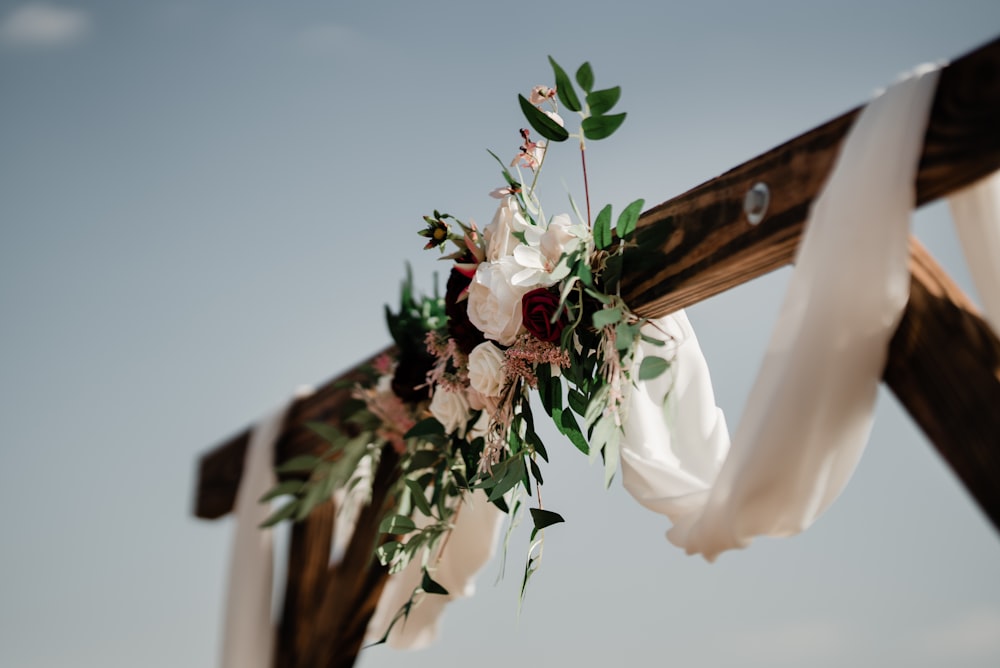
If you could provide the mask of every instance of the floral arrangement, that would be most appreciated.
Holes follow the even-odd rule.
[[[542,464],[549,456],[537,433],[529,395],[534,391],[557,429],[584,454],[603,459],[605,485],[610,483],[616,471],[627,395],[633,382],[658,376],[669,367],[669,359],[647,355],[636,369],[633,356],[640,339],[659,346],[664,343],[641,332],[647,321],[635,315],[621,299],[619,288],[623,254],[633,235],[644,201],[631,202],[613,222],[610,204],[592,219],[586,171],[585,142],[606,139],[620,127],[627,114],[610,112],[620,99],[620,87],[595,90],[592,67],[586,62],[575,72],[575,84],[551,57],[555,86],[536,86],[518,101],[530,128],[520,129],[521,145],[509,166],[492,154],[500,164],[504,184],[489,194],[500,201],[491,223],[483,229],[437,210],[424,218],[425,249],[453,250],[442,258],[451,263],[444,296],[416,296],[408,271],[397,312],[386,308],[388,327],[399,351],[397,359],[379,358],[367,371],[367,379],[353,388],[349,433],[321,424],[309,425],[331,445],[325,455],[299,457],[285,463],[279,471],[307,473],[307,479],[282,482],[264,498],[293,496],[267,523],[300,518],[340,488],[365,500],[365,489],[386,445],[400,457],[399,477],[379,529],[383,536],[375,551],[378,559],[394,573],[421,558],[422,583],[397,617],[404,617],[422,594],[448,594],[433,578],[435,560],[471,490],[479,489],[515,522],[528,498],[533,529],[520,594],[539,564],[544,529],[564,519],[541,504]],[[573,138],[579,141],[585,196],[585,214],[571,201],[573,213],[546,217],[535,190],[551,145]],[[580,115],[579,129],[571,134],[560,114],[561,108]]]

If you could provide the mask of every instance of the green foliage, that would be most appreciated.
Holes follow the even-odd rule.
[[[623,112],[618,114],[593,116],[584,119],[581,123],[584,135],[587,139],[596,140],[604,139],[610,136],[621,126],[627,114]]]
[[[558,97],[565,106],[572,111],[578,112],[581,111],[581,106],[572,84],[569,78],[563,69],[556,62],[550,55],[549,60],[554,73]]]
[[[522,111],[531,127],[543,137],[552,141],[561,142],[566,140],[569,136],[568,131],[534,105],[531,104],[529,100],[522,95],[517,95]]]

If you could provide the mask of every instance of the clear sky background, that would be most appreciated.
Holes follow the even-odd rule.
[[[320,383],[388,343],[381,304],[395,301],[406,261],[427,291],[440,264],[421,251],[420,216],[436,208],[486,224],[496,203],[486,196],[501,180],[486,148],[513,157],[522,121],[514,95],[551,80],[546,54],[573,68],[590,59],[600,86],[621,84],[628,120],[617,136],[588,150],[593,201],[621,206],[640,196],[655,205],[854,106],[916,64],[957,56],[1000,34],[1000,4],[994,1],[668,2],[316,2],[94,0],[51,4],[0,1],[0,506],[0,666],[207,667],[215,665],[231,523],[191,517],[196,460],[202,452],[279,404],[301,383]],[[997,535],[891,394],[882,393],[869,449],[841,499],[810,530],[792,539],[762,539],[711,564],[685,555],[665,541],[666,520],[639,507],[616,484],[603,491],[601,470],[551,434],[545,503],[568,520],[548,531],[545,558],[518,619],[517,576],[527,544],[523,531],[513,538],[508,578],[494,586],[499,562],[487,566],[475,597],[449,607],[438,644],[418,654],[377,648],[364,652],[361,666],[521,665],[832,666],[1000,666],[1000,546]],[[689,309],[731,428],[736,426],[789,274],[785,269]],[[914,228],[963,285],[969,286],[943,205],[919,212]],[[568,148],[547,174],[546,209],[558,212],[566,189],[581,197],[576,155]]]

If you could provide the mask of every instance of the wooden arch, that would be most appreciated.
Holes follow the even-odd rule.
[[[658,318],[791,263],[811,204],[825,183],[841,144],[860,109],[855,108],[643,214],[637,227],[638,250],[626,258],[622,281],[624,298],[641,315]],[[911,294],[904,316],[892,339],[883,379],[999,531],[1000,527],[1000,341],[971,302],[915,239],[911,239]],[[277,668],[331,668],[352,666],[388,574],[371,556],[381,508],[396,476],[397,456],[389,449],[382,458],[375,476],[372,504],[361,513],[352,543],[339,563],[329,564],[335,510],[332,502],[325,503],[292,529],[286,588],[275,661]],[[954,192],[1000,169],[1000,42],[999,38],[954,61],[942,71],[926,134],[916,185],[918,207]],[[206,520],[224,516],[233,509],[250,432],[249,427],[201,456],[193,514]],[[323,451],[326,445],[301,425],[307,421],[339,422],[339,406],[349,397],[341,382],[357,375],[354,368],[328,382],[314,394],[293,404],[276,447],[275,464],[302,453]],[[770,185],[771,199],[765,219],[751,226],[743,213],[744,194],[759,181]]]

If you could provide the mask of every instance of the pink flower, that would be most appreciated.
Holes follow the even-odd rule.
[[[548,87],[543,85],[539,85],[532,88],[529,98],[530,102],[536,106],[541,104],[547,100],[552,99],[557,94],[557,89]]]

